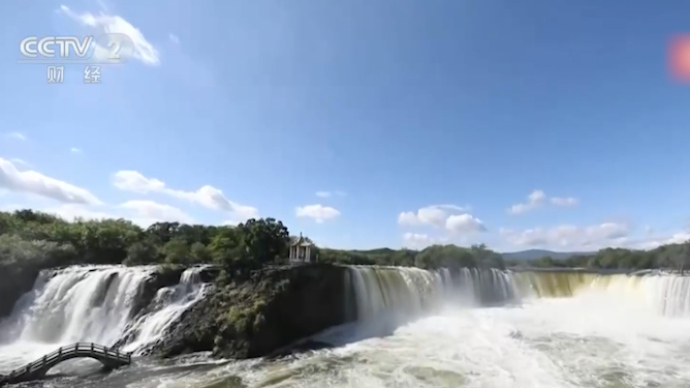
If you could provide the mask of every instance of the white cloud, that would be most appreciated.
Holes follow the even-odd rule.
[[[34,194],[66,203],[83,204],[99,204],[100,202],[94,195],[87,190],[73,185],[44,175],[38,172],[30,170],[24,171],[19,171],[11,161],[0,158],[0,187],[14,192]]]
[[[514,204],[508,211],[511,214],[520,214],[535,209],[543,204],[546,198],[546,196],[544,192],[540,190],[534,190],[528,197],[528,201],[524,203]]]
[[[527,201],[523,203],[519,203],[512,206],[508,209],[508,213],[513,215],[522,214],[532,210],[534,210],[544,205],[547,201],[556,206],[574,206],[579,204],[579,199],[572,197],[554,197],[548,198],[543,190],[535,190],[527,197]]]
[[[169,40],[174,44],[179,44],[179,38],[174,34],[170,33],[169,36]]]
[[[296,217],[310,218],[314,219],[318,223],[322,223],[325,221],[338,217],[341,213],[336,209],[331,207],[325,206],[319,204],[315,204],[296,208]]]
[[[417,249],[424,248],[430,245],[445,243],[449,240],[444,237],[432,237],[426,234],[416,233],[412,233],[408,232],[403,235],[403,245],[404,247]]]
[[[139,29],[135,27],[122,17],[114,15],[109,15],[103,12],[97,15],[87,12],[81,13],[77,13],[71,10],[67,6],[62,5],[59,10],[82,25],[90,27],[98,34],[107,34],[96,43],[94,55],[97,59],[106,60],[110,57],[110,44],[115,43],[121,45],[120,52],[123,57],[130,56],[139,60],[146,65],[155,66],[160,63],[160,55],[157,49],[147,40]]]
[[[403,212],[399,214],[398,219],[398,223],[401,225],[417,225],[420,223],[418,219],[416,214],[413,212]]]
[[[154,178],[147,178],[137,171],[123,170],[115,173],[112,180],[114,185],[119,189],[125,191],[129,191],[144,194],[151,192],[158,192],[166,190],[165,185],[162,181]]]
[[[451,232],[461,232],[466,233],[487,231],[482,221],[468,213],[468,209],[460,206],[449,204],[443,204],[441,205],[433,205],[421,208],[415,212],[411,211],[400,213],[398,217],[398,223],[402,225],[418,226],[419,225],[429,225],[439,228],[443,228]]]
[[[663,245],[674,244],[679,244],[684,243],[690,239],[690,233],[684,231],[676,232],[669,236],[658,236],[648,237],[637,240],[631,241],[627,246],[634,249],[645,249],[643,250],[653,249]]]
[[[16,165],[15,166],[19,164],[23,165],[27,167],[31,167],[31,164],[27,162],[22,159],[18,158],[13,158],[9,160]]]
[[[70,150],[71,153],[82,153],[82,150],[78,148],[74,147],[73,146]]]
[[[257,218],[259,214],[257,209],[253,207],[239,204],[230,200],[224,196],[222,191],[212,186],[206,185],[195,191],[186,191],[168,188],[163,181],[153,178],[148,178],[136,171],[126,170],[115,172],[113,179],[113,183],[119,190],[135,192],[143,194],[152,193],[159,193],[186,200],[214,210],[220,210],[232,213],[232,221],[244,221],[250,218]]]
[[[500,229],[501,235],[513,246],[576,250],[595,250],[609,246],[623,246],[628,243],[628,237],[630,233],[630,226],[624,223],[607,222],[589,226],[560,225],[548,228],[535,228],[518,231],[507,229]]]
[[[21,205],[6,205],[0,206],[0,210],[7,211],[11,211],[29,208],[58,216],[68,221],[75,221],[76,219],[89,220],[116,219],[125,219],[145,228],[156,222],[171,222],[194,223],[194,219],[179,209],[168,205],[162,204],[147,200],[132,200],[116,206],[101,205],[97,206],[90,205],[70,204],[65,204],[58,206],[43,206],[36,204],[29,206],[25,204]]]
[[[342,197],[346,196],[346,193],[342,191],[319,191],[314,194],[319,197],[326,198],[333,196],[337,196]]]
[[[5,136],[11,139],[24,141],[28,140],[26,136],[19,132],[12,132],[5,134]]]
[[[132,212],[132,219],[139,224],[149,224],[156,222],[170,222],[193,223],[194,221],[191,217],[179,209],[169,205],[162,204],[148,200],[131,200],[120,205],[121,208],[129,210]]]
[[[402,225],[418,225],[425,224],[440,227],[444,226],[447,218],[454,212],[459,212],[463,213],[467,210],[457,205],[432,205],[418,209],[417,212],[409,211],[400,213],[398,217],[398,223]]]
[[[486,231],[486,228],[482,221],[475,217],[469,214],[465,213],[466,214],[453,215],[449,216],[446,221],[446,229],[453,232],[467,233],[476,232],[481,232]]]
[[[48,213],[56,215],[68,221],[73,221],[77,218],[87,220],[92,220],[121,218],[113,214],[92,209],[86,206],[71,204],[67,204],[57,207],[52,207],[40,209],[38,210]]]

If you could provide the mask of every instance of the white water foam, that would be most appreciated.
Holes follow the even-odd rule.
[[[55,271],[45,271],[39,277],[32,291],[23,296],[8,319],[0,323],[1,340],[0,351],[0,373],[9,371],[55,350],[59,347],[77,342],[93,342],[107,346],[112,346],[126,335],[130,338],[124,350],[135,351],[160,339],[169,325],[173,324],[183,311],[201,299],[207,287],[200,282],[199,274],[204,267],[193,267],[184,271],[178,285],[158,290],[152,311],[132,323],[136,299],[146,279],[150,277],[156,267],[93,266],[83,267],[72,267]]]
[[[160,308],[150,314],[142,316],[132,327],[133,339],[123,347],[123,351],[134,352],[160,340],[170,325],[177,321],[181,314],[204,297],[209,285],[200,281],[200,273],[205,267],[192,267],[182,273],[180,281],[176,286],[159,289],[153,303]]]
[[[248,368],[246,363],[232,363],[208,372],[187,374],[166,378],[164,383],[142,381],[140,386],[172,388],[209,385],[230,377],[241,379],[243,386],[250,388],[322,388],[458,388],[646,388],[650,387],[683,388],[690,387],[690,319],[685,317],[687,278],[670,276],[629,277],[622,274],[604,277],[590,275],[562,286],[571,294],[567,297],[549,297],[525,294],[521,305],[486,308],[448,308],[401,326],[390,335],[366,339],[337,348],[306,353],[285,360],[260,362]],[[355,279],[358,292],[376,294],[368,301],[358,293],[357,301],[364,304],[364,314],[372,314],[394,308],[418,308],[421,299],[417,294],[414,300],[403,303],[390,294],[408,295],[432,288],[418,285],[438,282],[436,277],[414,271],[405,271],[408,279],[418,277],[416,282],[402,282],[391,279],[390,269],[358,267],[361,280]],[[453,281],[453,287],[476,292],[475,304],[487,299],[480,292],[489,292],[489,296],[507,296],[511,301],[526,279],[461,271],[459,275],[469,277],[464,283]],[[447,277],[440,272],[441,283],[445,284]],[[335,331],[323,335],[344,335]],[[551,283],[551,291],[560,284]]]
[[[690,386],[690,357],[689,278],[675,275],[647,274],[643,276],[608,275],[567,275],[531,274],[527,276],[498,271],[463,270],[430,272],[412,268],[354,267],[351,273],[358,313],[364,324],[374,326],[387,314],[406,318],[388,335],[365,339],[337,348],[306,353],[283,360],[256,360],[213,366],[197,371],[157,371],[155,376],[141,378],[126,386],[151,388],[202,387],[230,378],[240,379],[246,388],[346,388],[444,388],[449,387],[490,388],[646,388],[650,387],[683,388]],[[173,315],[161,308],[140,323],[138,327],[155,326]],[[189,299],[159,296],[163,306],[183,305]],[[476,308],[487,304],[494,305],[501,300],[512,305],[487,308]],[[338,334],[342,336],[358,325],[351,325]],[[222,386],[237,386],[235,381]],[[139,334],[141,341],[149,337]]]

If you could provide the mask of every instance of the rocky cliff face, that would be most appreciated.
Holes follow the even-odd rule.
[[[38,269],[30,268],[9,268],[5,267],[0,273],[0,305],[0,319],[9,316],[15,304],[19,299],[23,295],[31,290],[40,272]]]
[[[165,340],[152,351],[166,357],[191,352],[213,350],[215,356],[226,358],[251,358],[265,356],[298,340],[317,333],[330,327],[352,321],[355,316],[352,305],[349,301],[354,300],[349,282],[349,273],[346,267],[316,264],[293,267],[273,268],[255,272],[250,280],[235,282],[225,287],[217,289],[215,293],[186,312]]]
[[[225,286],[217,286],[210,294],[183,313],[178,322],[171,327],[164,340],[148,349],[147,353],[163,356],[171,356],[200,351],[213,351],[215,356],[226,358],[252,358],[274,354],[277,350],[290,349],[293,343],[331,327],[352,321],[355,317],[353,289],[350,285],[350,271],[345,267],[321,264],[290,267],[277,267],[254,272],[249,279],[236,280]],[[148,313],[158,290],[178,283],[184,268],[168,268],[156,270],[140,285],[129,318],[131,322]],[[0,318],[10,314],[15,303],[23,294],[31,290],[40,271],[14,271],[10,272],[0,271]],[[213,281],[220,271],[210,266],[199,274],[203,282]],[[115,346],[128,343],[125,336]]]

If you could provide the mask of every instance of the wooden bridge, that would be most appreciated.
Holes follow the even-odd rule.
[[[61,347],[57,350],[21,368],[13,370],[10,374],[6,376],[0,375],[0,386],[7,384],[13,384],[42,378],[51,368],[64,361],[76,358],[91,358],[100,361],[106,369],[113,369],[121,366],[130,364],[132,359],[131,353],[125,353],[100,345],[92,343],[77,343],[72,345]]]

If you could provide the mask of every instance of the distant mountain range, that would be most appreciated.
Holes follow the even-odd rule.
[[[537,259],[548,256],[554,259],[563,260],[574,256],[591,254],[594,252],[558,252],[546,250],[536,249],[532,249],[516,252],[502,253],[503,258],[507,260],[532,260]]]

